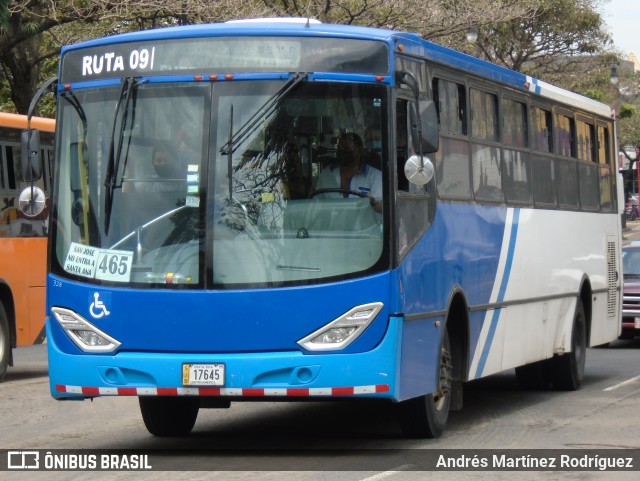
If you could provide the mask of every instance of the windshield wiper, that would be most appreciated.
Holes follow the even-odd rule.
[[[253,130],[256,124],[271,114],[277,106],[278,102],[291,92],[298,84],[308,77],[309,73],[296,73],[290,77],[286,83],[273,95],[263,103],[247,121],[234,133],[233,128],[233,103],[230,107],[229,118],[229,131],[228,140],[220,149],[220,154],[228,156],[228,182],[229,200],[233,201],[233,189],[232,191],[233,177],[232,167],[233,161],[233,154],[239,146]]]
[[[278,102],[294,89],[297,85],[308,77],[309,73],[294,73],[288,80],[275,94],[265,101],[245,123],[234,133],[229,135],[229,139],[220,149],[221,155],[231,155],[253,130],[255,126],[264,118],[269,116],[277,106]]]
[[[70,103],[78,115],[82,123],[83,128],[82,137],[82,141],[85,142],[88,131],[87,124],[87,117],[81,103],[78,99],[73,91],[69,90],[66,90],[61,93],[61,97],[65,100]]]
[[[105,177],[104,183],[105,189],[104,218],[104,225],[105,235],[108,235],[111,214],[113,202],[113,195],[114,191],[117,186],[117,174],[122,154],[122,145],[127,124],[127,112],[132,93],[136,85],[136,79],[132,77],[127,77],[124,80],[116,106],[114,116]],[[118,121],[118,115],[124,98],[124,104],[122,118],[117,138],[117,150],[115,146],[116,142],[116,128]]]

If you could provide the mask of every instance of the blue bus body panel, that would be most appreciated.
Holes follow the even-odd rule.
[[[456,288],[463,292],[469,305],[479,305],[488,303],[496,278],[501,251],[507,207],[501,206],[483,206],[440,202],[437,207],[434,223],[406,257],[398,270],[399,284],[403,286],[398,299],[398,309],[406,316],[412,318],[404,323],[402,342],[402,359],[399,382],[401,398],[406,399],[430,392],[435,389],[436,383],[440,340],[445,322],[445,315],[451,295]],[[470,315],[470,344],[473,348],[481,330],[484,314],[477,312]]]
[[[369,352],[349,355],[348,359],[342,354],[327,354],[308,356],[296,351],[231,354],[121,352],[115,355],[84,354],[80,355],[67,354],[60,349],[55,339],[50,339],[48,348],[50,387],[52,396],[59,398],[83,398],[104,395],[205,395],[247,397],[265,396],[292,397],[372,396],[397,399],[398,393],[394,391],[399,353],[398,344],[401,326],[400,318],[390,319],[390,329],[382,342]],[[224,363],[226,372],[225,385],[220,389],[185,388],[182,384],[182,368],[184,363]],[[47,324],[47,335],[51,337],[54,320],[48,319]]]
[[[53,305],[73,310],[109,335],[123,343],[115,354],[82,353],[69,338],[52,315],[47,324],[50,384],[53,396],[66,398],[78,395],[74,389],[87,393],[114,394],[108,389],[135,389],[154,389],[181,388],[182,363],[225,363],[227,374],[225,389],[301,388],[320,389],[318,395],[326,395],[326,388],[356,387],[356,394],[396,397],[395,384],[402,324],[401,318],[390,316],[388,307],[390,272],[364,279],[307,287],[237,291],[146,291],[90,286],[49,276],[48,302],[50,310]],[[384,302],[384,308],[364,333],[344,350],[330,353],[306,352],[296,342],[355,306],[372,302]],[[96,292],[110,314],[97,319],[92,317],[90,306]]]
[[[132,351],[220,353],[271,351],[299,351],[298,341],[337,318],[356,306],[373,302],[382,302],[385,306],[361,337],[342,351],[346,353],[370,350],[379,343],[387,327],[390,273],[365,278],[321,285],[290,288],[207,291],[197,290],[136,289],[93,286],[50,276],[48,284],[49,306],[71,309],[104,332],[122,343],[119,351]],[[53,337],[61,349],[70,353],[80,353],[78,349],[59,328],[53,328]],[[92,317],[90,308],[97,294],[110,314],[99,318]]]
[[[403,261],[400,270],[401,277],[406,280],[401,303],[403,311],[406,315],[423,312],[434,312],[445,308],[452,286],[460,286],[471,305],[488,303],[495,279],[503,238],[507,208],[503,206],[487,206],[440,202],[437,208],[434,223]]]
[[[226,388],[241,389],[311,388],[316,389],[344,386],[388,386],[388,390],[365,394],[401,400],[432,392],[436,388],[439,346],[444,322],[444,314],[453,286],[459,286],[467,295],[470,303],[481,304],[488,302],[496,276],[505,224],[506,207],[468,206],[452,203],[442,203],[438,206],[434,224],[394,271],[362,279],[296,288],[203,292],[177,292],[110,289],[84,285],[50,277],[49,290],[55,299],[64,299],[66,308],[74,310],[108,334],[125,342],[115,355],[82,354],[52,318],[48,324],[51,389],[54,396],[69,397],[70,391],[57,392],[57,385],[114,388],[179,388],[182,362],[225,362],[228,375]],[[307,353],[295,342],[355,306],[376,301],[384,302],[385,307],[365,333],[342,353]],[[89,308],[96,291],[109,310],[109,316],[93,320]],[[477,339],[484,318],[472,315],[470,339]]]

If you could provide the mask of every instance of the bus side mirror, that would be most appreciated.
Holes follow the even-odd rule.
[[[21,160],[20,165],[22,177],[22,180],[29,182],[39,179],[42,175],[42,166],[40,156],[40,146],[39,131],[34,129],[26,130],[21,133]]]
[[[431,100],[419,100],[412,104],[410,111],[411,134],[413,150],[416,154],[420,153],[424,154],[437,152],[439,149],[439,131],[437,113],[435,103]]]

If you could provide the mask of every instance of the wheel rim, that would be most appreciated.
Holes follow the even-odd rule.
[[[581,372],[583,366],[585,362],[585,355],[586,351],[585,347],[586,343],[585,338],[586,333],[585,332],[584,321],[581,315],[576,321],[574,339],[574,344],[573,349],[575,354],[576,366],[578,372]]]
[[[5,332],[5,329],[4,324],[0,319],[0,360],[1,362],[4,358],[5,354],[5,338],[8,338],[8,332]]]
[[[451,355],[447,347],[443,346],[441,352],[441,357],[440,361],[438,389],[433,395],[434,404],[436,409],[440,412],[446,408],[451,390],[451,380],[452,370]]]

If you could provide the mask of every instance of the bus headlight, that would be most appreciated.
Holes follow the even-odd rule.
[[[372,322],[383,307],[383,303],[373,303],[354,307],[343,315],[297,342],[301,346],[310,351],[321,351],[343,349],[360,336],[371,322]]]
[[[89,352],[98,352],[103,353],[112,352],[122,344],[96,327],[71,310],[55,307],[52,310],[53,315],[68,336],[82,351]]]

